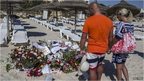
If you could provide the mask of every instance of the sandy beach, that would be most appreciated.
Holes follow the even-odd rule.
[[[27,77],[25,71],[23,72],[13,69],[14,70],[10,70],[10,72],[6,72],[6,70],[5,68],[7,63],[8,53],[9,53],[12,51],[10,50],[16,47],[14,46],[9,43],[8,47],[1,47],[0,50],[0,62],[1,66],[0,71],[0,81],[45,81],[46,75],[44,75],[40,77]],[[144,40],[137,40],[136,45],[137,43],[137,47],[134,53],[133,54],[129,54],[129,58],[128,58],[126,63],[127,69],[128,67],[130,81],[144,81],[144,55]],[[30,40],[30,44],[34,43],[32,42],[37,42],[39,40],[46,40],[44,41],[51,40],[61,40],[65,41],[67,40],[63,38],[62,40],[60,37],[59,32],[50,31],[50,30],[43,26],[31,20],[27,19],[21,19],[26,29]],[[111,63],[111,60],[112,54],[107,54],[105,59],[104,61],[105,65],[105,70],[102,76],[102,81],[111,81],[116,79],[115,72],[115,67],[113,63]],[[54,77],[55,81],[79,81],[78,77],[75,76],[77,72],[75,72],[67,74],[63,73],[59,73],[53,74],[53,79]],[[136,31],[135,33],[142,35],[144,35],[144,32]],[[77,28],[79,29],[83,28],[81,27]],[[67,26],[69,26],[68,24]],[[71,25],[70,27],[72,27]]]

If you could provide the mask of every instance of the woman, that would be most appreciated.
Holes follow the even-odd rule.
[[[126,32],[131,32],[129,33],[133,34],[134,28],[132,24],[130,22],[129,17],[131,14],[132,13],[128,10],[124,8],[122,9],[120,9],[117,14],[117,17],[120,22],[117,24],[115,32],[115,38],[117,41],[123,38],[123,34]],[[123,54],[119,53],[117,54],[113,54],[112,58],[112,62],[116,64],[116,72],[118,81],[121,81],[122,79],[122,74],[123,74],[126,80],[127,81],[129,81],[129,78],[128,71],[125,64],[126,60],[128,56],[128,54]]]

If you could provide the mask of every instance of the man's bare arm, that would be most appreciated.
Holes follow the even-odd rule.
[[[80,43],[80,49],[83,50],[84,50],[86,41],[87,39],[87,33],[84,33],[83,31]]]
[[[113,44],[113,38],[114,38],[113,34],[113,30],[112,28],[109,34],[109,44],[108,42],[109,46],[109,49],[107,50],[110,50]]]

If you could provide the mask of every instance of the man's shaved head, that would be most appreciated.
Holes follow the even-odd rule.
[[[95,13],[100,12],[99,5],[95,2],[93,2],[89,4],[89,7],[90,15],[94,15]]]
[[[97,5],[97,3],[95,2],[93,2],[89,4],[89,8],[90,7],[94,5]]]

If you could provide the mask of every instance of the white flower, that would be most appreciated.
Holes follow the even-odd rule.
[[[65,64],[61,62],[60,65],[63,66]]]

